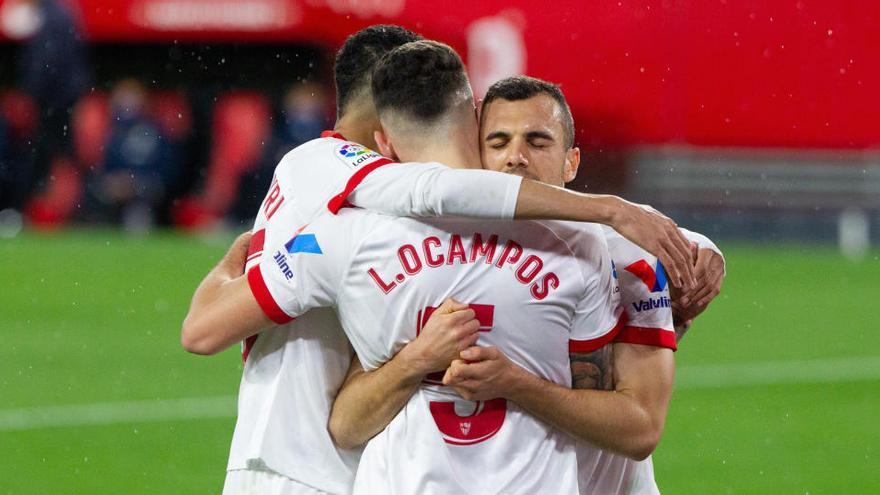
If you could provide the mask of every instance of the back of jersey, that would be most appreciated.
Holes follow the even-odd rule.
[[[420,221],[349,210],[335,218],[323,217],[301,233],[321,246],[323,262],[331,271],[315,271],[315,284],[336,283],[339,319],[366,369],[374,369],[391,358],[407,342],[415,338],[432,311],[449,296],[471,305],[481,323],[479,345],[499,347],[512,361],[543,378],[570,387],[569,348],[599,347],[617,323],[617,306],[611,264],[604,238],[596,226],[558,223],[449,220]],[[466,401],[440,382],[442,375],[427,377],[425,384],[389,426],[367,446],[358,471],[356,492],[371,493],[576,493],[576,461],[572,439],[522,411],[518,406],[505,400]],[[302,280],[310,280],[308,264],[292,259],[291,268]]]

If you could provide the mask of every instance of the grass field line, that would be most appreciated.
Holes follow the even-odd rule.
[[[236,396],[214,396],[210,397],[82,404],[21,408],[0,410],[0,431],[15,431],[62,427],[220,418],[234,417],[236,412]],[[675,388],[680,389],[699,389],[807,383],[821,383],[872,380],[880,380],[880,357],[860,357],[856,358],[833,358],[818,360],[790,361],[680,366],[677,372]]]
[[[818,383],[872,380],[880,379],[880,356],[876,357],[857,357],[831,358],[815,360],[764,362],[682,366],[677,369],[675,384],[676,389],[696,389],[762,385],[778,385],[802,383]]]

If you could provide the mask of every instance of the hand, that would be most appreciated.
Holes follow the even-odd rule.
[[[687,294],[674,294],[672,308],[675,318],[682,322],[692,320],[704,311],[714,298],[719,294],[724,277],[724,261],[721,255],[709,248],[698,249],[695,266],[695,275],[697,279],[697,285]]]
[[[475,344],[478,338],[479,321],[475,317],[475,312],[466,305],[458,302],[453,299],[447,299],[430,317],[416,339],[407,344],[400,352],[401,356],[410,368],[422,376],[434,372],[446,370],[452,361],[458,358],[461,351]]]
[[[621,235],[657,257],[665,267],[670,283],[689,292],[696,284],[690,243],[679,230],[675,222],[650,206],[637,204],[618,198],[619,203],[614,209],[610,225]]]
[[[444,385],[453,387],[460,396],[467,400],[489,400],[501,397],[510,399],[516,386],[520,381],[520,373],[527,373],[524,369],[512,362],[497,347],[487,347],[473,346],[461,352],[461,359],[455,359],[447,370],[443,380]]]
[[[226,272],[232,277],[236,277],[243,274],[245,268],[252,235],[251,232],[245,232],[236,238],[221,262]]]

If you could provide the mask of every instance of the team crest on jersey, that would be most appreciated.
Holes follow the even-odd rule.
[[[364,146],[354,143],[348,142],[337,146],[335,154],[341,161],[352,168],[356,168],[374,161],[382,157],[382,155]]]

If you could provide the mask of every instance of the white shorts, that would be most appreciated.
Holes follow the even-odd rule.
[[[227,471],[222,495],[329,495],[328,493],[271,471],[242,469]]]

